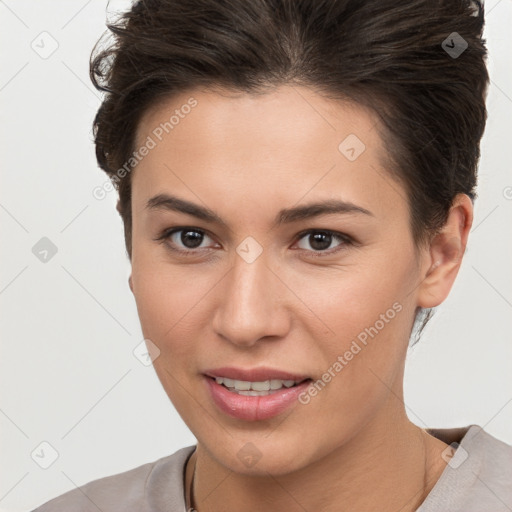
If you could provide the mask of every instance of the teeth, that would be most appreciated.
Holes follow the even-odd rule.
[[[229,386],[225,380],[224,384],[229,387],[233,387],[238,391],[247,391],[251,389],[251,382],[245,381],[235,380],[232,382],[234,382],[233,386]],[[257,388],[252,388],[255,389]]]
[[[268,381],[260,382],[250,382],[251,389],[255,391],[266,391],[270,390],[270,380],[266,380]],[[238,386],[239,384],[245,382],[243,381],[235,381],[235,389],[240,389]]]
[[[289,388],[298,383],[300,381],[274,379],[263,381],[254,382],[238,380],[220,377],[216,377],[215,379],[217,383],[223,385],[233,391],[239,392],[239,394],[250,396],[262,396],[267,395],[269,391],[279,390],[284,387]]]
[[[282,387],[283,383],[283,381],[275,379],[271,379],[273,380],[270,380],[270,389],[272,390],[279,389]]]
[[[241,395],[248,396],[265,396],[270,394],[270,393],[266,391],[262,391],[260,392],[252,390],[246,391],[241,391],[235,390],[236,393]]]

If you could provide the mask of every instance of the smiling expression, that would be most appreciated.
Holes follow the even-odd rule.
[[[324,99],[308,88],[283,86],[269,93],[255,96],[210,90],[193,90],[163,102],[145,113],[137,130],[137,144],[142,145],[181,106],[193,97],[198,104],[163,136],[134,169],[132,179],[132,273],[130,281],[145,338],[150,339],[161,352],[153,363],[162,385],[188,427],[213,457],[228,467],[245,472],[271,471],[277,473],[307,466],[343,444],[368,424],[384,424],[403,404],[392,396],[401,396],[404,360],[418,299],[416,294],[422,267],[410,230],[410,214],[405,190],[381,165],[386,151],[376,130],[376,117],[357,105]],[[246,369],[270,368],[319,380],[331,369],[331,380],[306,405],[295,399],[283,410],[269,417],[252,412],[251,419],[230,416],[212,399],[210,378],[204,375],[208,370],[226,367]],[[264,456],[255,468],[244,467],[236,453],[250,441]],[[351,348],[362,332],[373,333],[357,353]],[[380,329],[376,323],[395,304],[395,313]],[[340,369],[334,363],[349,350],[355,354]]]

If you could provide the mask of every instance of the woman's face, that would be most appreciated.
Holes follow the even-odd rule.
[[[307,88],[285,86],[260,96],[194,90],[146,112],[137,132],[138,164],[132,175],[133,238],[131,287],[135,297],[144,336],[160,350],[154,361],[156,372],[173,404],[202,446],[217,462],[237,472],[282,474],[303,468],[338,448],[359,432],[378,432],[401,411],[403,367],[425,261],[414,250],[405,191],[379,163],[385,152],[375,126],[376,118],[355,105],[328,101]],[[227,367],[243,370],[266,368],[270,373],[248,375],[248,381],[263,381],[282,372],[313,380],[290,390],[275,378],[281,390],[264,397],[239,395],[205,375]],[[341,202],[329,213],[320,206],[304,210],[308,205]],[[166,195],[194,205],[184,212]]]

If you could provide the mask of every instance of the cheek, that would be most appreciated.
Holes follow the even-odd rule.
[[[201,342],[202,318],[201,309],[204,305],[203,301],[212,284],[205,276],[202,280],[196,272],[191,280],[191,272],[166,264],[159,263],[155,258],[143,257],[135,260],[132,266],[132,278],[136,303],[141,326],[144,337],[151,340],[160,350],[158,357],[153,361],[153,367],[166,393],[180,414],[189,414],[191,393],[196,394],[194,386],[199,383],[190,379],[197,371],[197,364],[203,347]],[[184,417],[185,421],[191,421],[189,417]]]
[[[338,350],[362,333],[362,339],[366,330],[377,324],[380,336],[385,337],[389,333],[402,330],[404,325],[408,324],[408,316],[414,308],[414,290],[416,279],[414,260],[403,254],[396,254],[390,250],[388,255],[383,249],[373,256],[364,256],[355,264],[321,275],[295,276],[293,281],[309,306],[323,322],[322,331],[326,339],[331,339],[327,346]],[[398,309],[402,310],[397,314]]]
[[[171,351],[174,358],[193,354],[195,344],[199,342],[197,334],[201,329],[207,315],[203,314],[208,294],[214,287],[217,280],[204,266],[203,271],[193,266],[183,267],[173,266],[159,261],[158,256],[154,257],[148,251],[148,255],[136,258],[132,266],[132,279],[139,318],[144,336],[155,342],[164,356]]]
[[[382,381],[391,384],[404,359],[415,309],[413,289],[416,276],[413,255],[404,250],[390,249],[388,253],[380,250],[379,257],[338,273],[336,278],[318,280],[314,289],[304,280],[301,285],[308,288],[308,299],[311,309],[317,312],[322,321],[322,336],[315,337],[324,367],[319,370],[325,372],[323,380],[332,382],[328,387],[334,403],[354,404],[363,398],[366,406],[371,400],[372,395],[375,400],[385,391]]]
[[[311,430],[325,432],[327,437],[334,439],[348,439],[383,408],[387,400],[399,393],[397,386],[407,347],[410,319],[414,310],[396,300],[396,295],[390,291],[377,294],[371,285],[364,294],[365,288],[331,290],[332,301],[324,301],[322,318],[335,334],[315,338],[317,348],[312,360],[322,361],[322,365],[316,365],[319,372],[315,385],[308,390],[301,403],[311,421]]]

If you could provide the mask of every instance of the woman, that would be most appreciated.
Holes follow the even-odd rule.
[[[403,374],[409,339],[425,325],[433,309],[445,300],[458,273],[472,223],[480,139],[486,122],[485,98],[489,79],[485,64],[482,5],[469,2],[393,2],[386,0],[140,0],[110,28],[116,37],[111,46],[97,50],[91,63],[91,79],[106,95],[94,124],[97,161],[119,191],[118,209],[124,223],[127,252],[133,269],[129,280],[151,359],[166,393],[198,441],[195,445],[124,473],[100,479],[50,501],[36,510],[255,511],[503,511],[512,509],[512,449],[475,424],[457,429],[422,429],[408,419],[403,400]]]

